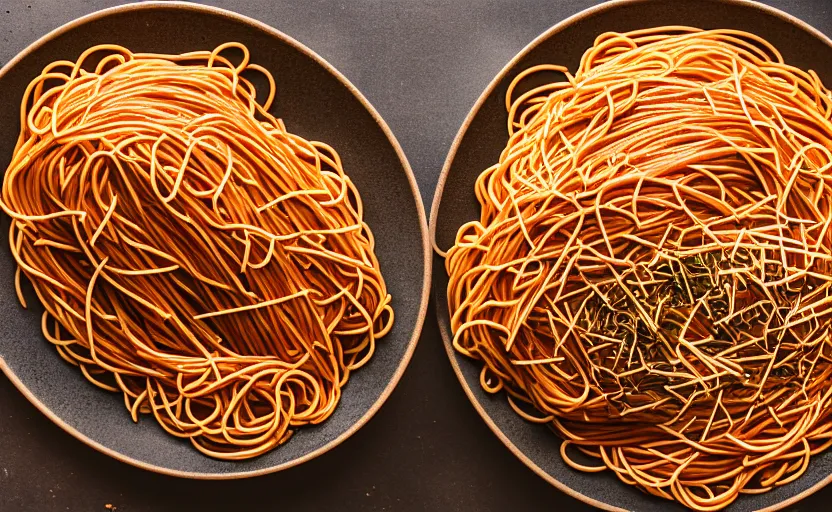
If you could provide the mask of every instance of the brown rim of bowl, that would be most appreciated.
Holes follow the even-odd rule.
[[[445,183],[462,139],[483,104],[497,86],[522,58],[544,41],[571,25],[595,14],[616,8],[621,5],[645,3],[656,0],[610,0],[581,11],[559,22],[543,32],[517,53],[500,71],[481,94],[467,115],[455,137],[450,148],[437,183],[430,213],[429,226],[430,243],[434,251],[438,249],[436,242],[436,226],[439,209]],[[490,429],[511,452],[536,474],[561,491],[568,495],[600,509],[615,512],[627,512],[626,510],[600,501],[576,491],[543,470],[521,451],[494,422],[474,395],[473,391],[466,381],[460,369],[456,354],[452,346],[452,335],[440,320],[439,329],[451,364],[456,375],[471,403]],[[737,5],[760,10],[801,28],[832,47],[832,39],[802,20],[776,8],[751,0],[713,0],[721,3]],[[783,509],[807,497],[832,482],[832,473],[811,487],[775,505],[762,509],[757,512],[772,512]]]
[[[420,336],[426,315],[430,290],[431,268],[432,260],[424,207],[414,175],[402,148],[386,123],[375,109],[357,88],[325,59],[298,41],[275,28],[247,16],[220,8],[179,1],[149,1],[151,2],[132,3],[96,11],[73,20],[51,31],[28,46],[0,69],[0,79],[21,60],[47,42],[71,30],[90,22],[119,12],[171,8],[214,14],[237,21],[268,33],[314,60],[347,88],[371,115],[392,145],[407,177],[420,219],[420,229],[422,237],[424,271],[422,278],[423,291],[415,325],[405,353],[392,377],[376,401],[350,428],[323,446],[299,458],[265,469],[218,474],[172,470],[138,460],[120,453],[93,440],[66,423],[37,398],[17,377],[0,355],[0,368],[19,391],[42,413],[66,432],[96,450],[122,462],[153,472],[176,477],[205,480],[228,480],[261,476],[290,468],[311,460],[333,449],[355,433],[371,419],[394,390],[408,365]]]

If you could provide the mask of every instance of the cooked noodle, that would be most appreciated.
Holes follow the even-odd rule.
[[[626,33],[602,34],[585,54],[574,76],[561,66],[540,65],[518,74],[508,89],[509,141],[496,164],[482,173],[475,184],[481,219],[462,225],[446,260],[449,307],[456,351],[484,362],[480,382],[489,393],[505,390],[511,406],[526,419],[550,425],[564,440],[560,454],[569,465],[583,471],[612,470],[622,481],[700,511],[725,508],[742,493],[759,493],[793,481],[805,472],[811,456],[832,445],[832,232],[832,97],[815,74],[785,64],[777,50],[761,38],[741,31],[663,27]],[[518,93],[529,74],[560,72],[567,78]]]
[[[116,45],[90,47],[76,62],[60,61],[49,64],[27,89],[21,106],[21,134],[4,179],[1,206],[11,218],[10,246],[19,266],[16,281],[21,302],[20,272],[30,281],[44,308],[42,331],[61,356],[99,387],[121,393],[134,422],[143,413],[150,414],[172,435],[189,439],[200,452],[222,459],[244,459],[265,453],[288,439],[297,426],[320,423],[332,414],[351,372],[372,358],[376,341],[392,327],[393,314],[356,189],[344,171],[338,154],[323,142],[311,142],[287,131],[282,121],[267,113],[275,95],[275,82],[267,70],[250,62],[247,48],[231,42],[213,50],[177,55],[136,54]],[[249,73],[264,75],[269,83],[266,99],[258,101]],[[229,49],[243,56],[238,65],[223,56]]]

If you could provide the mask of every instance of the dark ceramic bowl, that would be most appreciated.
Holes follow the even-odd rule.
[[[284,119],[288,128],[299,135],[331,144],[339,152],[346,170],[361,193],[367,221],[375,236],[376,251],[395,309],[396,321],[393,330],[380,341],[372,361],[351,376],[335,413],[321,425],[302,429],[286,444],[259,458],[238,462],[219,461],[201,455],[189,443],[167,435],[150,417],[133,424],[120,395],[96,389],[73,367],[65,363],[41,335],[39,307],[24,310],[18,305],[13,286],[14,263],[8,248],[8,220],[4,215],[0,229],[0,279],[6,290],[0,297],[0,366],[13,383],[40,410],[69,433],[102,452],[142,468],[183,477],[219,479],[251,476],[280,470],[316,457],[343,441],[369,420],[394,389],[413,352],[425,317],[430,277],[430,258],[424,210],[413,174],[399,145],[381,117],[351,83],[323,59],[297,41],[257,21],[219,9],[180,3],[149,3],[124,6],[97,12],[61,27],[33,44],[0,70],[0,87],[5,101],[0,102],[0,121],[5,135],[0,138],[0,168],[5,169],[10,160],[19,127],[19,101],[27,84],[50,62],[60,59],[76,59],[83,50],[100,43],[117,43],[134,51],[174,53],[210,49],[228,41],[240,41],[250,48],[252,60],[274,72],[278,93],[272,112]],[[28,304],[38,303],[30,294]]]
[[[774,44],[782,53],[787,62],[805,69],[814,69],[827,85],[832,84],[832,41],[808,25],[782,12],[757,3],[735,0],[622,0],[606,3],[582,12],[554,26],[531,43],[506,65],[480,97],[468,115],[453,144],[440,177],[431,214],[431,235],[438,248],[446,250],[453,245],[458,228],[464,223],[479,218],[479,209],[474,192],[475,179],[482,171],[496,162],[508,139],[506,131],[507,115],[504,102],[507,86],[520,71],[537,64],[558,63],[575,70],[583,53],[602,32],[625,31],[665,25],[684,25],[704,28],[734,28],[756,33]],[[590,474],[575,471],[564,463],[559,454],[560,439],[546,427],[525,422],[511,409],[503,395],[487,395],[479,384],[480,363],[464,358],[453,350],[446,293],[448,281],[443,258],[434,255],[434,287],[441,333],[454,370],[474,406],[491,429],[511,451],[535,472],[562,491],[597,507],[608,510],[667,511],[684,509],[681,505],[654,497],[622,483],[610,472]],[[726,509],[732,512],[781,509],[814,492],[832,480],[832,449],[813,458],[807,472],[795,481],[764,494],[743,496]]]

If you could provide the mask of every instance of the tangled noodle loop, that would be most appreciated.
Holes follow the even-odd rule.
[[[1,206],[12,219],[9,244],[18,263],[17,286],[21,302],[20,272],[27,277],[45,308],[42,330],[59,354],[100,387],[121,393],[134,420],[142,413],[152,414],[169,434],[189,439],[204,454],[223,459],[243,459],[263,454],[288,439],[297,426],[320,423],[332,414],[351,372],[370,360],[377,340],[392,328],[393,314],[358,194],[332,147],[291,134],[269,111],[276,85],[268,70],[250,62],[248,49],[232,42],[215,49],[178,55],[136,54],[112,44],[89,48],[76,62],[60,61],[49,64],[27,89],[21,108],[21,134],[3,182]],[[259,101],[249,73],[265,75],[269,85],[265,100]],[[237,65],[224,55],[229,50],[243,56]]]
[[[562,66],[540,65],[520,73],[508,88],[509,140],[497,163],[482,173],[475,184],[482,217],[461,227],[447,257],[449,307],[456,351],[484,362],[480,383],[490,392],[505,390],[513,408],[526,419],[548,424],[565,440],[560,453],[571,466],[586,471],[612,470],[623,481],[696,510],[719,510],[742,493],[759,493],[794,480],[804,472],[811,456],[832,445],[832,232],[832,97],[816,75],[785,64],[777,50],[759,37],[741,31],[664,27],[599,36],[573,76]],[[541,72],[560,72],[567,78],[515,93],[527,76]]]

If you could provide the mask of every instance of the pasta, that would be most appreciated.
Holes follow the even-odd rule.
[[[586,51],[574,76],[563,66],[539,65],[519,73],[507,89],[509,140],[497,163],[478,176],[475,191],[481,210],[480,219],[463,225],[446,257],[453,343],[457,352],[482,362],[481,386],[490,393],[504,391],[513,409],[527,420],[549,425],[563,440],[560,454],[571,467],[584,471],[611,471],[624,482],[699,511],[721,510],[743,493],[760,493],[793,481],[805,472],[811,457],[832,445],[832,266],[832,96],[816,74],[786,64],[777,49],[761,38],[742,31],[663,27],[623,33],[605,33]],[[527,76],[557,72],[566,78],[523,90]]]
[[[4,178],[0,205],[12,219],[9,235],[11,250],[18,264],[17,290],[25,307],[20,275],[27,277],[43,307],[43,333],[60,355],[99,387],[123,394],[125,405],[135,422],[141,414],[149,414],[171,435],[188,439],[199,451],[214,458],[234,460],[256,457],[285,442],[298,427],[323,422],[333,413],[351,373],[372,358],[376,342],[392,328],[393,310],[374,252],[372,234],[363,220],[362,203],[334,148],[292,134],[268,111],[275,96],[275,81],[266,69],[250,62],[248,48],[231,42],[212,50],[173,55],[135,53],[115,45],[92,46],[75,61],[56,61],[29,84],[21,104],[21,133]],[[252,80],[257,73],[268,80],[268,91],[260,100]],[[229,51],[243,58],[233,64]]]

